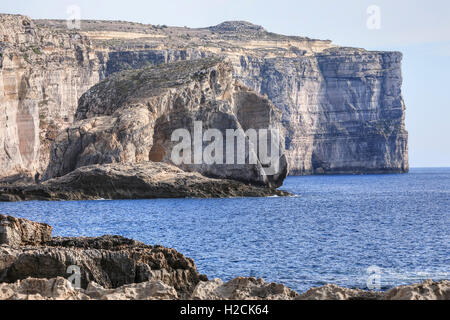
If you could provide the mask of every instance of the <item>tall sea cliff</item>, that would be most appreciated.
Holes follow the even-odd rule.
[[[339,47],[326,40],[316,40],[303,37],[278,35],[250,23],[241,21],[225,22],[214,27],[194,29],[112,21],[81,21],[81,30],[69,30],[64,20],[35,20],[19,15],[0,15],[0,178],[19,176],[39,180],[44,176],[51,160],[51,151],[59,133],[74,124],[79,98],[98,82],[119,71],[142,68],[182,60],[191,60],[213,56],[224,56],[232,65],[233,79],[271,101],[281,113],[281,121],[285,135],[286,156],[290,175],[342,173],[400,173],[409,171],[407,137],[405,126],[405,107],[401,92],[401,53],[369,51],[363,49]]]

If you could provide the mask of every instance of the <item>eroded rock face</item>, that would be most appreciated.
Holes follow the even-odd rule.
[[[289,193],[281,190],[245,184],[241,182],[227,179],[207,178],[196,172],[186,172],[174,166],[165,163],[147,162],[143,162],[136,164],[122,164],[122,163],[86,166],[77,169],[62,177],[52,179],[39,184],[6,186],[0,187],[0,201],[47,200],[78,200],[101,199],[143,199],[166,198],[210,198],[239,197],[288,196]]]
[[[0,283],[0,300],[171,300],[178,299],[178,295],[175,289],[167,285],[160,281],[151,281],[129,285],[125,285],[115,289],[106,289],[94,282],[90,282],[86,290],[74,288],[71,282],[66,279],[61,277],[50,279],[29,278],[10,284],[4,283]]]
[[[175,292],[174,296],[186,297],[190,295],[198,282],[207,280],[206,276],[199,274],[192,259],[185,257],[176,250],[159,246],[150,246],[137,241],[118,236],[106,236],[94,238],[82,238],[59,237],[51,238],[51,227],[45,224],[33,222],[25,219],[17,219],[12,217],[0,215],[0,226],[2,227],[0,235],[0,282],[13,283],[30,277],[51,279],[70,275],[74,271],[67,268],[75,266],[79,269],[80,282],[81,288],[87,288],[89,283],[93,281],[105,288],[115,288],[128,284],[150,281],[159,281],[172,288],[165,291],[168,295]],[[48,289],[52,284],[44,281],[18,282],[12,287],[19,296],[31,286],[31,291],[40,289],[39,294],[44,297],[50,297],[59,292],[68,298],[72,294],[66,284],[57,279],[53,284],[63,289]],[[155,292],[166,287],[157,284],[136,288],[133,292]],[[120,294],[125,297],[129,289],[123,288]],[[113,292],[107,291],[103,295],[109,295]]]
[[[51,279],[28,278],[23,280],[19,280],[14,283],[0,283],[0,300],[88,300],[91,298],[80,291],[82,290],[74,289],[71,283],[67,279],[60,277]]]
[[[15,283],[9,287],[2,284],[4,299],[22,299],[24,294],[37,298],[55,298],[59,299],[86,298],[83,294],[76,292],[58,277],[69,277],[74,271],[73,266],[79,269],[80,285],[96,298],[127,297],[134,294],[138,296],[151,295],[161,299],[165,296],[172,298],[190,296],[198,281],[207,281],[207,277],[198,273],[194,262],[173,249],[163,247],[146,245],[137,241],[118,236],[107,236],[92,238],[51,237],[51,227],[45,224],[0,215],[1,226],[8,228],[6,235],[11,235],[11,228],[14,236],[0,237],[0,282]],[[106,290],[130,284],[138,283],[152,281],[152,283],[140,286],[124,287],[117,291]],[[31,280],[21,281],[30,277],[52,279],[48,281]],[[92,280],[98,285],[88,285]]]
[[[231,299],[246,300],[335,300],[450,300],[450,281],[446,280],[435,282],[431,280],[427,280],[421,283],[395,287],[385,292],[343,288],[333,284],[328,284],[322,287],[312,288],[303,294],[299,294],[283,285],[275,283],[266,283],[261,279],[239,277],[224,283],[219,279],[199,282],[192,294],[191,299],[208,300],[212,299],[225,300]]]
[[[46,224],[13,217],[0,214],[0,245],[4,244],[12,247],[16,247],[30,245],[41,245],[51,240],[52,234],[52,227]]]
[[[307,293],[300,295],[280,284],[265,284],[261,281],[256,282],[254,278],[237,278],[224,283],[218,279],[206,282],[200,282],[191,297],[182,297],[182,299],[203,300],[227,300],[231,299],[250,300],[389,300],[450,300],[449,281],[434,282],[428,279],[424,283],[395,287],[386,293],[347,289],[332,285],[328,285],[324,287],[311,289]],[[86,289],[76,289],[66,278],[58,277],[53,279],[29,278],[11,283],[0,283],[0,300],[175,300],[180,298],[176,290],[162,281],[154,280],[126,285],[112,289],[107,289],[91,281]]]
[[[371,291],[367,291],[356,289],[343,288],[336,285],[330,284],[320,287],[312,288],[305,293],[298,296],[296,299],[301,300],[450,300],[450,283],[448,280],[444,280],[437,282],[431,280],[427,280],[422,283],[395,287],[385,292]]]
[[[279,187],[287,174],[287,166],[284,154],[284,141],[279,112],[267,99],[238,84],[233,84],[231,65],[221,59],[215,58],[201,59],[164,64],[157,67],[123,72],[108,78],[92,88],[81,97],[76,116],[77,122],[59,134],[52,150],[51,161],[43,179],[64,175],[82,166],[107,163],[138,163],[144,161],[160,161],[176,165],[188,171],[196,171],[207,176],[232,179],[272,187]],[[263,143],[270,145],[271,140],[257,137],[257,141],[245,137],[244,132],[251,130],[260,135],[260,129],[275,129],[279,134],[274,160],[280,164],[274,174],[268,174],[264,169],[267,162],[262,162],[259,158],[252,162],[249,157],[252,153],[259,156],[257,147]],[[172,141],[172,134],[179,129],[186,129],[190,143],[188,145],[191,156],[180,164],[173,160],[172,151],[180,141]],[[219,148],[222,154],[212,161],[207,163],[204,151],[216,137],[204,142],[203,133],[210,129],[214,129],[222,136]],[[233,136],[228,139],[227,130],[241,130],[239,134],[248,143],[240,151],[237,147],[239,140]],[[229,140],[234,144],[232,161],[227,162]],[[195,136],[198,132],[201,142],[195,146]],[[239,153],[244,153],[244,163],[238,161]],[[199,150],[201,159],[197,160],[195,154]]]
[[[400,286],[393,288],[386,292],[385,299],[390,300],[450,300],[450,281],[446,280],[435,282],[431,280],[427,280],[422,283],[410,285]]]
[[[73,121],[78,99],[85,91],[100,80],[99,74],[100,64],[87,38],[75,33],[38,28],[30,18],[19,15],[8,15],[0,14],[0,21],[0,178],[14,176],[34,179],[36,173],[42,173],[47,166],[49,159],[49,148],[56,132]]]
[[[199,300],[291,300],[299,295],[294,291],[281,284],[273,283],[265,283],[263,279],[249,278],[239,277],[224,283],[219,279],[215,279],[207,282],[201,281],[196,287],[190,299]]]
[[[94,282],[90,283],[84,293],[92,299],[97,300],[175,300],[179,298],[177,291],[172,287],[160,281],[155,281],[150,281],[134,284],[125,285],[115,289],[106,289]]]
[[[380,300],[384,299],[384,292],[367,291],[356,289],[343,288],[333,284],[328,284],[321,287],[315,287],[310,289],[306,292],[300,295],[295,299],[299,300]]]

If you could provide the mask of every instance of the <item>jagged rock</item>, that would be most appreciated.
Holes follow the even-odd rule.
[[[263,279],[239,277],[224,283],[220,279],[216,279],[204,282],[205,281],[200,282],[195,288],[191,298],[197,300],[291,300],[299,295],[294,291],[281,284],[273,283],[265,283]]]
[[[100,64],[88,38],[71,32],[59,32],[45,28],[38,28],[30,18],[25,16],[0,14],[0,178],[12,176],[23,176],[24,180],[35,179],[46,169],[50,156],[50,146],[57,131],[72,123],[79,96],[100,80]]]
[[[80,290],[74,289],[72,285],[68,280],[61,277],[50,279],[27,278],[23,280],[19,280],[14,283],[0,283],[0,300],[87,300],[91,299]]]
[[[118,236],[88,237],[73,238],[69,237],[59,237],[51,238],[51,227],[45,224],[36,223],[25,219],[18,219],[0,215],[0,221],[8,230],[12,230],[14,237],[10,237],[5,241],[0,242],[0,282],[12,283],[30,277],[50,279],[70,275],[68,268],[75,265],[79,268],[80,284],[85,289],[92,280],[107,289],[120,287],[126,284],[145,282],[150,280],[155,281],[160,281],[176,289],[180,297],[189,296],[198,282],[207,280],[206,276],[199,274],[193,261],[173,249],[163,247],[146,245],[137,241]],[[159,290],[160,284],[153,287],[138,287],[136,292]],[[121,294],[126,295],[128,291],[124,289]]]
[[[50,158],[50,145],[57,137],[57,132],[73,123],[78,99],[89,88],[100,80],[118,71],[141,68],[175,61],[196,59],[219,54],[229,58],[233,66],[233,77],[257,92],[268,97],[283,114],[282,120],[286,133],[286,154],[291,174],[303,174],[389,172],[408,172],[407,133],[404,126],[405,108],[401,93],[401,54],[397,52],[386,52],[337,47],[328,40],[319,40],[274,34],[247,22],[226,22],[213,27],[194,29],[157,26],[115,21],[82,21],[82,31],[68,30],[65,20],[33,20],[21,15],[0,15],[0,78],[0,140],[0,172],[0,178],[23,175],[39,180],[47,168]],[[135,113],[143,115],[137,125],[146,121],[147,111],[135,109]],[[87,128],[97,124],[113,125],[107,121],[86,122]],[[123,125],[134,126],[131,120],[127,125],[125,113],[121,118]],[[125,153],[133,155],[136,151],[130,146]]]
[[[92,299],[99,300],[173,300],[178,299],[177,291],[172,287],[167,285],[160,281],[149,281],[135,284],[125,285],[115,289],[105,289],[94,282],[90,283],[84,293]]]
[[[230,299],[251,300],[371,300],[450,300],[450,290],[449,281],[433,282],[427,279],[424,283],[396,287],[386,292],[373,292],[343,288],[333,285],[327,285],[320,288],[310,289],[307,293],[300,295],[280,284],[266,284],[251,278],[236,278],[224,284],[221,280],[215,279],[211,281],[199,283],[191,297],[183,297],[183,299],[204,300],[226,300]],[[58,277],[53,279],[29,278],[11,283],[0,283],[0,300],[175,300],[180,298],[174,288],[160,281],[151,281],[129,284],[113,289],[106,289],[94,282],[89,283],[86,289],[74,288],[71,282],[64,278]]]
[[[393,288],[386,292],[385,299],[390,300],[450,300],[450,281],[446,280],[441,281],[437,282],[433,282],[432,280],[428,279],[422,283],[409,285],[400,286]]]
[[[160,281],[149,281],[141,283],[122,286],[116,289],[106,289],[92,281],[85,290],[73,287],[72,283],[66,279],[61,277],[51,279],[28,278],[23,280],[19,280],[14,283],[0,283],[0,300],[168,300],[179,299],[176,290]]]
[[[221,59],[215,58],[203,59],[170,63],[151,68],[123,72],[111,76],[93,87],[80,98],[79,106],[75,116],[78,121],[59,134],[53,147],[50,163],[43,179],[61,176],[70,172],[79,167],[93,164],[114,163],[137,163],[148,160],[173,164],[172,150],[180,141],[172,142],[172,133],[178,129],[187,129],[191,139],[189,163],[176,163],[177,166],[189,171],[196,171],[207,176],[232,179],[272,187],[280,187],[287,174],[287,166],[284,154],[284,135],[280,124],[281,115],[267,99],[232,81],[232,66]],[[277,143],[279,151],[275,160],[281,164],[274,174],[265,172],[265,164],[258,158],[256,163],[250,163],[250,153],[258,154],[258,141],[251,141],[247,138],[248,147],[241,150],[236,149],[237,139],[232,137],[235,148],[230,151],[235,153],[232,163],[227,163],[227,129],[247,131],[247,129],[279,129],[280,139]],[[207,163],[203,156],[199,164],[194,161],[194,154],[198,148],[201,154],[206,146],[212,143],[200,141],[198,147],[193,145],[195,132],[199,132],[201,140],[206,129],[218,129],[222,137],[220,163]],[[237,162],[238,153],[245,153],[245,164]],[[194,121],[201,121],[203,129],[195,129]]]
[[[319,287],[315,287],[310,289],[306,292],[300,295],[295,299],[300,300],[379,300],[384,298],[384,293],[375,291],[367,291],[356,289],[352,289],[340,287],[334,284],[329,284]]]
[[[173,249],[156,246],[151,246],[120,237],[105,236],[98,238],[56,238],[40,247],[30,247],[14,248],[4,245],[0,247],[0,282],[6,282],[10,283],[30,277],[41,278],[53,278],[63,276],[68,276],[68,266],[78,266],[80,270],[80,280],[82,288],[86,288],[91,280],[106,288],[116,288],[127,284],[144,282],[150,280],[161,281],[167,285],[174,287],[180,297],[190,296],[197,282],[207,280],[206,276],[199,274],[193,261]]]
[[[322,287],[312,288],[305,293],[298,296],[296,299],[301,300],[450,300],[450,281],[444,280],[438,282],[434,282],[431,280],[427,280],[421,283],[409,285],[397,286],[385,292],[375,291],[368,291],[356,289],[343,288],[333,284],[328,284]]]
[[[13,217],[0,214],[0,245],[4,244],[12,247],[16,247],[30,245],[40,245],[51,240],[52,234],[52,227],[46,224]]]
[[[164,163],[144,162],[136,164],[117,164],[95,165],[82,167],[62,177],[52,179],[38,185],[0,186],[0,201],[43,200],[75,200],[98,199],[140,199],[163,198],[180,198],[193,197],[199,198],[222,197],[256,197],[277,195],[286,197],[289,193],[277,189],[254,186],[232,180],[207,178],[196,172],[186,172],[176,167]]]

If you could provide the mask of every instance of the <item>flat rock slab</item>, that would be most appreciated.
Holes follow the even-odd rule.
[[[62,177],[49,180],[41,184],[31,185],[5,186],[0,188],[0,201],[47,200],[79,200],[102,199],[143,199],[166,198],[208,198],[243,197],[286,196],[290,193],[272,188],[255,186],[232,180],[207,178],[196,172],[186,172],[176,167],[164,163],[148,162],[134,164],[116,164],[94,165],[82,167]]]

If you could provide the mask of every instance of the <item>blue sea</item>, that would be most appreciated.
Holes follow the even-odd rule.
[[[150,244],[159,244],[173,248],[194,259],[200,272],[211,278],[231,279],[238,276],[253,276],[282,283],[301,293],[311,287],[331,283],[353,288],[366,288],[370,267],[375,270],[382,290],[396,285],[413,283],[429,278],[436,280],[449,279],[450,267],[450,168],[412,169],[409,174],[391,175],[352,175],[288,177],[282,188],[293,193],[293,197],[219,199],[184,199],[89,201],[0,203],[0,213],[47,223],[54,227],[54,235],[69,236],[98,236],[106,234],[118,234]]]

